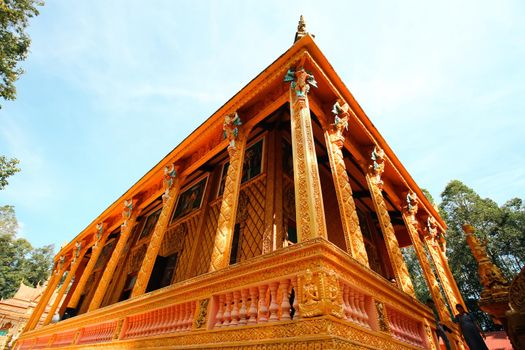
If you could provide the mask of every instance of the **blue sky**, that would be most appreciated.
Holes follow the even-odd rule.
[[[38,17],[31,21],[30,32],[33,41],[29,58],[23,65],[27,73],[17,82],[18,96],[14,102],[2,102],[0,113],[0,154],[20,158],[22,172],[11,178],[8,188],[0,192],[0,205],[14,204],[20,224],[20,234],[36,246],[53,243],[58,247],[70,240],[217,109],[292,44],[299,14],[304,14],[310,32],[316,34],[316,41],[352,93],[419,185],[428,189],[436,199],[450,180],[459,178],[482,196],[493,198],[500,204],[513,197],[525,198],[525,24],[525,6],[523,1],[306,1],[298,2],[264,1],[151,1],[123,1],[48,1]]]

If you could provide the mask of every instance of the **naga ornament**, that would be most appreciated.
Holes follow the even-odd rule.
[[[371,154],[371,159],[373,163],[370,168],[374,177],[374,182],[381,190],[383,186],[383,182],[381,178],[382,174],[384,171],[385,164],[384,163],[385,159],[385,155],[384,150],[377,146],[375,146]]]
[[[284,78],[284,82],[291,82],[291,88],[295,91],[297,99],[301,100],[305,100],[308,93],[310,89],[310,85],[317,88],[317,83],[313,75],[307,71],[302,67],[296,70],[292,68],[288,70]]]
[[[169,165],[165,166],[164,171],[164,177],[163,181],[164,189],[164,194],[162,195],[162,199],[164,203],[170,198],[169,193],[169,191],[172,187],[175,179],[177,175],[174,164]]]
[[[406,196],[406,200],[407,204],[406,209],[410,216],[411,216],[412,220],[415,220],[415,214],[416,214],[418,210],[417,195],[415,192],[408,192]]]
[[[340,101],[337,101],[333,106],[332,113],[335,115],[334,120],[334,126],[341,134],[343,129],[348,130],[348,126],[349,112],[350,108],[348,104],[344,102]]]
[[[97,233],[96,231],[96,239],[94,245],[95,248],[98,247],[98,244],[100,240],[102,237],[104,225],[101,221],[100,224],[99,222],[96,226]]]
[[[236,148],[236,142],[238,138],[239,134],[239,128],[242,124],[241,120],[236,111],[235,113],[227,115],[225,117],[223,125],[224,138],[229,140],[229,148],[234,149]]]
[[[129,199],[124,201],[124,209],[122,213],[122,216],[124,219],[123,227],[127,226],[127,222],[131,217],[132,212],[133,208],[133,203],[132,199]]]

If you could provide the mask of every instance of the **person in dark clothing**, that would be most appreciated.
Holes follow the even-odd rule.
[[[457,304],[456,308],[458,312],[454,319],[454,322],[458,323],[464,338],[470,350],[489,350],[487,346],[484,341],[485,335],[480,328],[473,315],[466,312],[464,308],[461,304]]]
[[[440,337],[443,341],[447,350],[451,350],[451,348],[449,340],[445,332],[446,328],[450,333],[450,329],[441,323],[441,321],[433,300],[429,298],[426,302],[426,305],[433,311],[436,324],[436,333],[438,337],[438,341]]]

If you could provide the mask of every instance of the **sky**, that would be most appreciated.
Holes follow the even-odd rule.
[[[351,92],[420,187],[427,188],[436,200],[449,181],[457,179],[500,204],[514,197],[525,198],[525,2],[521,1],[274,1],[78,1],[47,1],[39,16],[31,20],[28,31],[32,39],[31,53],[22,66],[26,72],[17,83],[17,100],[0,103],[0,154],[18,158],[22,171],[11,178],[9,186],[0,193],[0,205],[14,205],[20,225],[19,234],[36,246],[55,244],[56,249],[72,239],[233,95],[292,45],[299,16],[304,14],[308,31],[316,35],[316,42]]]

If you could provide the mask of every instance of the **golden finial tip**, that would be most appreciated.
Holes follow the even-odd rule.
[[[297,28],[297,33],[296,31],[294,42],[298,41],[299,40],[303,37],[307,35],[308,33],[306,30],[306,23],[305,23],[303,15],[300,15],[300,17]]]

